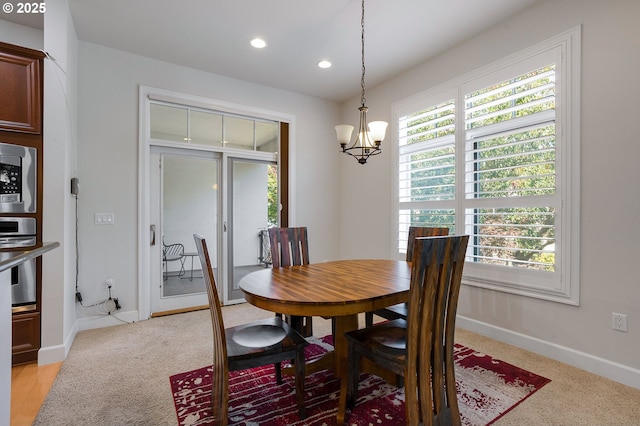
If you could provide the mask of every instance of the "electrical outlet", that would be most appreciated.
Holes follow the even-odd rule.
[[[613,312],[612,315],[612,329],[620,331],[625,332],[629,331],[627,329],[627,315]]]

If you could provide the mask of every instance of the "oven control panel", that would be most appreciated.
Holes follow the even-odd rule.
[[[4,156],[0,158],[0,202],[20,202],[22,189],[22,175],[19,157]]]
[[[37,176],[37,153],[35,148],[12,144],[0,143],[0,213],[35,213],[37,196],[36,192]]]

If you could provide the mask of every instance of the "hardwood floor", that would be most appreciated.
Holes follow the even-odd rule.
[[[31,363],[12,367],[11,406],[11,411],[10,422],[11,426],[31,426],[38,412],[41,405],[46,397],[53,382],[63,362],[40,366],[36,363]]]

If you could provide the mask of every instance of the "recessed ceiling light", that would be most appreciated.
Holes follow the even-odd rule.
[[[255,38],[250,41],[251,45],[256,48],[263,48],[266,46],[266,42],[263,40],[259,38]]]
[[[322,68],[324,69],[329,68],[333,65],[332,64],[330,61],[326,60],[322,60],[318,62],[318,67]]]

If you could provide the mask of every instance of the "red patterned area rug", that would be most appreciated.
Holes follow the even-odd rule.
[[[331,372],[323,371],[307,376],[305,382],[307,418],[302,420],[298,417],[293,377],[285,377],[282,386],[275,383],[273,365],[230,373],[229,423],[235,425],[334,425],[340,388],[339,382]],[[460,345],[456,345],[455,352],[457,392],[463,425],[490,425],[551,380]],[[404,391],[390,385],[374,375],[362,375],[357,404],[353,411],[347,413],[347,425],[404,425]],[[212,371],[209,366],[196,370],[171,376],[170,380],[179,426],[212,425],[210,397]],[[313,339],[307,349],[306,358],[312,359],[331,349],[331,336],[321,339]]]

